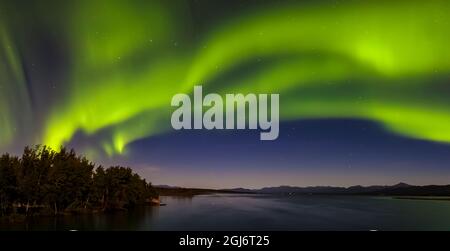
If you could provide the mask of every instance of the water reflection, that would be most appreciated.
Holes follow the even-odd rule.
[[[38,217],[31,219],[26,223],[18,224],[0,224],[0,230],[60,230],[64,231],[75,230],[223,230],[360,230],[368,231],[374,229],[381,230],[450,230],[450,201],[432,201],[402,200],[380,197],[348,196],[281,196],[249,195],[236,195],[218,194],[189,197],[162,197],[162,202],[168,205],[160,207],[138,207],[128,211],[105,214],[50,217]]]

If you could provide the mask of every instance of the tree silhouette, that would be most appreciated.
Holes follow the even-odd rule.
[[[2,216],[8,213],[12,208],[12,204],[17,198],[17,178],[16,171],[19,165],[19,159],[16,157],[12,157],[7,154],[0,157],[0,210]]]
[[[145,203],[151,199],[158,196],[154,188],[131,169],[119,166],[111,167],[106,169],[101,166],[97,166],[85,158],[76,154],[74,150],[67,151],[66,147],[57,152],[45,146],[37,146],[33,148],[25,147],[21,158],[11,156],[7,154],[2,155],[0,159],[0,210],[2,216],[14,213],[32,214],[51,210],[55,215],[64,212],[99,209],[100,210],[110,210],[123,209]]]

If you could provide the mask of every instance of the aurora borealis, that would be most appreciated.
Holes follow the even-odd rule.
[[[175,145],[190,147],[186,142],[173,142],[174,134],[170,122],[172,96],[181,92],[192,92],[194,85],[203,85],[205,92],[230,93],[280,93],[281,123],[302,127],[302,122],[317,121],[323,130],[334,130],[326,124],[347,120],[375,127],[373,138],[389,136],[380,148],[370,146],[370,151],[381,151],[379,158],[385,159],[391,137],[406,144],[392,143],[408,149],[418,143],[414,158],[406,151],[399,156],[400,165],[420,169],[434,177],[440,175],[450,152],[450,1],[440,1],[214,1],[170,1],[114,0],[22,1],[0,0],[0,151],[19,151],[24,145],[45,144],[57,149],[62,145],[68,145],[101,163],[119,161],[142,167],[158,165],[158,170],[168,168],[169,173],[179,173],[182,167],[158,159],[153,153],[171,154],[161,148],[166,140],[172,142],[172,154],[183,155]],[[274,151],[289,152],[285,163],[277,157],[276,164],[284,174],[296,169],[294,164],[307,165],[294,157],[299,154],[291,149],[304,149],[304,136],[285,138],[291,135],[280,130],[281,143],[273,143]],[[261,164],[257,152],[271,150],[270,144],[256,147],[248,162],[237,167],[221,166],[219,174],[228,170],[231,178],[236,170],[251,173],[251,166]],[[247,140],[219,133],[205,139],[210,144],[228,144],[226,151],[237,151]],[[317,151],[328,157],[318,166],[337,165],[330,175],[349,163],[333,158],[343,153],[325,151],[331,146],[325,141]],[[373,182],[385,182],[375,170],[386,170],[393,166],[385,163],[366,171],[368,165],[375,162],[373,156],[358,164],[366,174],[375,177]],[[188,140],[202,151],[207,151],[200,142],[192,143],[192,134],[204,138],[200,130],[178,138]],[[346,137],[337,148],[350,145],[356,140],[351,132],[345,132]],[[208,161],[192,160],[192,166],[206,172],[201,166],[212,166]],[[432,155],[433,162],[426,166],[415,158]],[[228,155],[210,153],[218,162],[225,163]],[[309,173],[318,165],[310,163],[306,170],[294,172]],[[205,186],[201,182],[187,181],[181,184]],[[155,158],[154,162],[142,157],[144,151]],[[320,175],[316,175],[315,183],[321,183]],[[374,139],[369,138],[363,144],[370,144]],[[172,182],[161,177],[160,182]],[[421,182],[415,175],[411,179]],[[229,142],[227,136],[236,140]]]

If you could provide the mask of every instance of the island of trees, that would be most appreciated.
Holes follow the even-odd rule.
[[[45,146],[26,147],[21,157],[12,156],[8,154],[3,154],[0,159],[0,213],[2,217],[15,216],[46,215],[99,212],[115,210],[125,210],[133,206],[157,201],[158,195],[152,185],[129,168],[118,166],[106,168],[94,164],[85,158],[76,154],[74,150],[68,150],[64,148],[59,151],[55,151]]]

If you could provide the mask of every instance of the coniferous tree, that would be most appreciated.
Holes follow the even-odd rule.
[[[98,208],[104,210],[121,209],[144,203],[150,199],[157,196],[155,189],[137,174],[133,173],[132,169],[118,166],[107,168],[97,167],[87,159],[76,154],[73,150],[69,151],[64,148],[57,152],[45,146],[37,146],[33,148],[26,147],[20,159],[6,154],[0,158],[0,209],[2,216],[18,209],[24,209],[24,214],[30,214],[30,207],[33,213],[45,209],[51,209],[55,215],[61,212]]]
[[[8,213],[8,212],[12,207],[13,202],[17,199],[17,179],[16,170],[19,165],[19,161],[17,157],[12,157],[7,154],[5,154],[0,157],[0,210],[2,216]]]
[[[18,185],[20,200],[21,204],[26,204],[26,215],[29,211],[30,204],[37,200],[39,196],[37,187],[39,182],[39,170],[37,166],[38,157],[37,154],[37,147],[35,148],[25,147],[20,163],[18,174],[18,179],[19,183]]]

